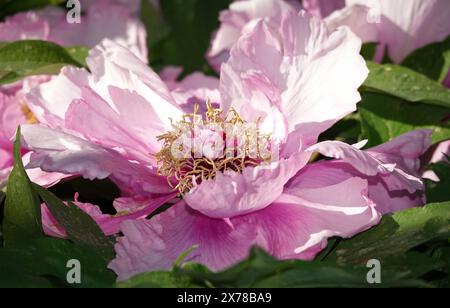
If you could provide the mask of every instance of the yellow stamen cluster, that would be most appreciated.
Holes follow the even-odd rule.
[[[258,126],[258,121],[253,125],[251,129],[237,130],[240,136],[226,136],[227,128],[234,127],[241,127],[246,123],[233,108],[223,116],[223,111],[213,107],[209,101],[207,103],[207,110],[202,118],[198,113],[198,105],[195,106],[193,113],[183,115],[182,120],[176,123],[172,123],[173,130],[158,137],[158,141],[164,142],[162,148],[156,155],[158,165],[158,171],[160,175],[167,177],[168,182],[171,187],[178,190],[182,194],[187,193],[195,183],[199,184],[202,180],[210,180],[215,178],[218,172],[224,172],[228,171],[241,172],[248,166],[255,166],[267,162],[271,160],[271,156],[268,150],[269,146],[270,136],[260,133]],[[184,134],[193,135],[196,129],[212,127],[218,128],[222,132],[222,136],[224,143],[223,156],[216,158],[196,157],[194,148],[189,155],[181,158],[176,157],[171,153],[174,145],[178,146],[175,142]],[[231,142],[235,146],[230,146],[229,140],[225,142],[226,138],[240,137],[239,147],[234,138]],[[183,152],[183,146],[179,146],[179,150]]]

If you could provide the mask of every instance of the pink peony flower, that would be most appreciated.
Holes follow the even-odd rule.
[[[11,41],[27,39],[36,39],[52,41],[65,46],[71,46],[80,45],[93,47],[105,37],[112,39],[128,48],[133,52],[144,62],[147,58],[147,52],[145,39],[146,35],[145,30],[138,19],[130,16],[125,8],[111,3],[105,0],[92,2],[82,19],[80,24],[69,24],[66,20],[66,11],[56,7],[51,7],[41,10],[17,14],[8,18],[0,24],[0,41]],[[49,80],[50,76],[35,76],[27,78],[23,81],[0,87],[0,116],[2,120],[0,127],[1,140],[0,145],[1,160],[0,165],[0,187],[5,184],[12,166],[12,145],[11,140],[17,127],[21,124],[38,121],[27,106],[27,101],[24,96],[31,88]],[[51,174],[43,173],[36,169],[26,171],[34,182],[46,186],[50,186],[56,183],[64,177],[62,174],[55,173]],[[24,157],[25,161],[29,160],[29,156]]]
[[[27,96],[32,110],[42,125],[23,125],[23,142],[33,152],[29,167],[41,167],[44,171],[78,174],[90,179],[109,177],[123,189],[153,204],[147,206],[141,202],[139,209],[157,208],[156,196],[168,200],[178,195],[171,208],[150,219],[130,219],[121,223],[120,230],[124,235],[116,244],[117,257],[109,264],[122,280],[140,272],[169,268],[180,254],[194,245],[199,245],[188,260],[202,263],[214,270],[220,270],[245,257],[253,245],[258,245],[279,259],[311,259],[326,246],[328,238],[333,236],[350,237],[377,224],[382,212],[394,211],[396,206],[375,203],[371,196],[377,188],[385,193],[386,200],[409,194],[419,194],[423,183],[413,174],[417,156],[427,144],[428,132],[418,132],[406,138],[411,144],[401,138],[383,146],[363,152],[346,144],[332,142],[316,144],[319,134],[356,109],[360,96],[357,90],[369,73],[360,53],[361,42],[346,26],[328,35],[325,23],[291,11],[282,16],[278,25],[262,18],[255,22],[238,40],[230,52],[230,59],[222,66],[218,89],[214,89],[215,80],[196,73],[179,83],[174,80],[178,72],[173,69],[164,71],[165,82],[126,48],[107,40],[92,50],[87,61],[91,73],[81,69],[65,68],[58,77],[34,90]],[[314,151],[342,159],[345,177],[330,183],[328,178],[314,174],[314,187],[303,186],[301,172],[315,172],[320,169],[319,163],[308,165],[309,158]],[[97,212],[93,214],[106,233],[105,224],[110,221]],[[210,93],[214,100],[202,97],[196,106],[188,99]],[[207,146],[212,151],[197,151]],[[415,199],[407,206],[418,205]],[[64,91],[64,96],[53,95]],[[129,206],[128,212],[137,211]]]
[[[332,30],[341,25],[347,25],[365,42],[378,42],[379,46],[376,60],[381,61],[386,47],[390,57],[395,63],[399,63],[415,50],[432,43],[442,41],[450,35],[450,7],[447,0],[431,0],[427,1],[417,0],[399,0],[395,1],[387,0],[346,0],[347,5],[344,9],[337,11],[327,18],[327,22]]]
[[[122,45],[126,46],[144,61],[147,61],[146,33],[144,28],[139,19],[131,16],[125,7],[115,4],[110,0],[98,0],[92,2],[82,17],[80,23],[68,23],[66,17],[67,11],[61,8],[55,7],[50,7],[40,10],[21,13],[6,18],[4,22],[0,23],[0,41],[11,41],[27,39],[35,39],[51,41],[64,46],[85,46],[92,47],[99,43],[105,38],[111,39]]]

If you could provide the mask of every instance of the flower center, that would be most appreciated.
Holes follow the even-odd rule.
[[[254,123],[248,123],[240,117],[236,111],[232,109],[224,115],[222,110],[213,107],[208,100],[207,110],[203,116],[198,114],[198,105],[195,105],[194,113],[182,115],[182,120],[171,124],[174,129],[158,137],[158,141],[163,141],[163,147],[156,155],[159,174],[167,177],[169,185],[183,194],[187,193],[193,186],[198,184],[202,181],[214,179],[219,172],[242,172],[246,167],[259,165],[270,161],[272,156],[270,150],[270,135],[261,133],[258,127],[258,120]]]

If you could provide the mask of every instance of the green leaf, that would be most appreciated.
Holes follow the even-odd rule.
[[[65,47],[65,49],[68,53],[78,64],[84,66],[82,67],[87,67],[86,60],[89,54],[89,49],[88,47],[80,46],[72,46],[70,47]]]
[[[361,54],[365,60],[366,60],[370,61],[374,59],[376,53],[377,45],[379,44],[375,43],[365,43],[364,45],[363,43],[361,50]]]
[[[409,250],[431,240],[444,239],[450,237],[450,202],[429,204],[423,207],[409,209],[390,215],[384,217],[381,223],[377,226],[348,240],[342,241],[339,245],[328,257],[327,261],[336,261],[340,264],[364,264],[370,259],[387,260],[400,256]]]
[[[93,251],[73,244],[68,241],[64,240],[48,238],[41,238],[41,239],[22,242],[6,248],[0,249],[0,287],[105,287],[109,287],[113,286],[115,279],[114,273],[107,269],[107,263],[103,258]],[[79,260],[81,267],[81,284],[68,284],[66,278],[68,272],[71,268],[67,268],[67,262],[72,259]]]
[[[11,83],[27,76],[47,74],[48,75],[57,74],[63,66],[72,65],[79,67],[84,65],[74,58],[79,57],[78,52],[71,49],[73,57],[71,55],[66,49],[56,44],[46,41],[28,40],[14,42],[7,44],[0,48],[0,84]]]
[[[65,2],[65,0],[25,0],[27,1],[21,0],[2,0],[0,3],[0,20],[10,15],[23,11],[27,11],[29,10],[42,8],[49,5],[57,5],[61,4]]]
[[[428,128],[434,131],[432,138],[433,144],[450,138],[450,128],[448,120],[444,121],[448,114],[448,109],[436,106],[419,103],[411,103],[395,97],[376,93],[362,92],[362,102],[358,104],[359,113],[361,118],[363,137],[369,140],[368,146],[374,146],[388,141],[395,137],[414,129],[424,128]]]
[[[431,79],[408,68],[392,64],[379,65],[371,62],[367,62],[370,71],[369,75],[364,84],[364,90],[372,92],[380,92],[392,95],[403,99],[410,102],[420,102],[448,108],[450,108],[450,91],[439,83]]]
[[[180,275],[173,271],[158,271],[156,272],[150,272],[137,275],[128,280],[116,284],[116,287],[121,288],[182,288],[195,287],[190,278],[186,275]]]
[[[436,182],[429,180],[425,179],[427,202],[442,202],[450,200],[450,189],[449,191],[450,183],[450,164],[443,162],[441,163],[435,164],[431,166],[431,170],[437,175],[440,181]]]
[[[428,286],[422,281],[415,278],[414,274],[421,274],[437,267],[431,258],[426,258],[429,266],[421,270],[415,271],[405,266],[398,268],[396,272],[382,268],[382,285],[372,285],[367,282],[366,277],[369,270],[366,266],[342,266],[329,262],[311,262],[295,260],[285,261],[280,261],[273,258],[260,249],[255,248],[251,252],[249,257],[245,260],[224,271],[216,273],[212,272],[202,265],[189,263],[170,271],[151,272],[140,274],[126,281],[118,283],[117,287],[123,288],[138,287],[159,287],[180,288],[195,287],[243,288],[306,287],[387,287]],[[412,266],[412,262],[407,266]],[[442,262],[438,265],[442,266]]]
[[[446,77],[450,68],[450,36],[442,42],[434,43],[421,48],[415,51],[411,54],[403,61],[402,65],[412,69],[432,79],[442,83]]]
[[[19,127],[17,131],[16,138],[14,145],[14,166],[9,178],[7,189],[7,193],[4,212],[3,230],[5,245],[18,241],[42,237],[41,213],[40,208],[40,201],[24,169],[23,163],[21,158],[20,143],[21,132]]]
[[[424,283],[409,276],[407,272],[394,272],[387,270],[383,270],[381,285],[372,285],[367,283],[366,276],[369,269],[364,266],[342,266],[329,262],[310,262],[297,260],[283,261],[279,261],[271,257],[259,249],[253,249],[249,257],[245,260],[222,272],[216,273],[211,272],[201,267],[186,269],[179,269],[180,272],[191,277],[193,283],[195,283],[206,286],[223,287],[239,287],[243,288],[254,287],[270,288],[287,287],[302,287],[306,288],[313,287],[389,287],[412,286],[424,286]]]
[[[110,260],[114,257],[113,241],[104,235],[102,231],[93,219],[74,204],[70,202],[66,205],[52,193],[36,184],[33,186],[39,195],[46,204],[48,208],[57,221],[65,230],[69,239],[73,241],[75,244],[87,247],[97,252],[105,258],[105,260]]]

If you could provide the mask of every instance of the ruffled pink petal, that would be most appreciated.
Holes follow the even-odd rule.
[[[419,175],[420,163],[419,159],[427,150],[431,145],[431,136],[434,131],[425,129],[423,130],[417,130],[406,133],[396,138],[391,141],[365,151],[380,160],[386,162],[395,163],[397,168],[399,168],[408,173],[414,175]]]
[[[37,117],[39,121],[52,127],[64,127],[62,123],[68,108],[73,100],[82,98],[82,88],[88,86],[92,89],[113,108],[117,109],[129,102],[117,101],[111,96],[110,87],[115,87],[135,92],[145,99],[149,107],[158,112],[158,118],[164,123],[165,127],[171,128],[169,118],[178,119],[182,113],[163,81],[143,62],[127,49],[109,40],[106,40],[91,50],[87,61],[91,74],[85,70],[68,67],[63,68],[60,74],[49,82],[33,89],[27,97],[30,107]],[[65,95],[54,95],[54,93],[65,93]]]
[[[363,59],[359,54],[361,42],[349,29],[341,28],[328,36],[325,24],[302,13],[298,15],[291,12],[284,15],[280,25],[263,20],[258,22],[240,38],[231,51],[230,60],[222,66],[221,87],[223,109],[234,108],[239,112],[244,108],[250,109],[249,115],[261,109],[251,105],[257,97],[258,104],[267,100],[274,111],[265,116],[276,115],[276,111],[281,113],[287,123],[287,132],[296,134],[296,138],[289,143],[297,142],[297,147],[307,147],[315,142],[319,134],[346,115],[356,110],[356,104],[360,99],[358,89],[367,76],[368,70]],[[270,121],[278,124],[276,128],[280,127],[279,122],[272,119]],[[351,73],[342,75],[343,70]],[[286,157],[294,151],[285,153]]]
[[[299,258],[304,259],[312,259],[326,244],[327,238],[333,236],[349,237],[372,226],[378,222],[380,217],[366,196],[367,184],[365,180],[354,178],[338,185],[316,189],[304,189],[297,195],[283,195],[273,204],[262,210],[228,219],[213,219],[193,210],[182,201],[150,220],[128,221],[122,224],[121,229],[124,236],[119,239],[115,247],[116,257],[108,266],[118,274],[120,281],[139,273],[171,268],[179,255],[195,245],[196,249],[185,260],[204,264],[213,270],[221,270],[246,257],[252,245],[259,245],[273,255],[281,259]]]
[[[405,189],[411,193],[413,193],[418,190],[423,190],[423,184],[420,178],[410,174],[399,168],[397,168],[395,163],[383,162],[378,159],[367,151],[362,151],[350,145],[337,141],[330,141],[317,144],[309,148],[307,151],[318,152],[325,156],[339,159],[349,164],[359,172],[367,176],[374,176],[378,175],[384,178],[386,183],[391,190],[403,190]]]
[[[45,124],[51,127],[64,127],[64,118],[68,108],[73,100],[81,98],[81,89],[88,84],[88,73],[86,70],[68,66],[62,69],[59,75],[54,77],[48,82],[42,84],[31,89],[26,95],[27,104],[41,124]],[[55,95],[55,93],[64,93],[64,95]]]
[[[33,168],[31,169],[26,169],[27,174],[31,181],[34,183],[44,187],[49,187],[53,186],[57,184],[61,181],[71,176],[66,174],[55,172],[47,172],[43,171],[39,168]],[[26,166],[30,163],[32,152],[28,152],[22,156],[22,160],[24,165]]]
[[[309,154],[298,154],[288,159],[283,159],[266,166],[248,167],[244,169],[242,173],[231,172],[227,173],[218,173],[215,179],[201,182],[198,186],[194,186],[184,197],[185,200],[190,207],[212,218],[228,218],[245,214],[260,210],[268,206],[282,194],[284,185],[306,164],[309,158]]]
[[[29,149],[34,151],[31,158],[31,161],[27,168],[35,168],[39,167],[43,170],[49,172],[58,172],[70,175],[80,175],[90,180],[97,179],[103,179],[112,176],[120,185],[124,185],[128,188],[133,188],[136,193],[145,192],[160,194],[171,193],[171,190],[167,184],[166,179],[156,174],[156,170],[152,166],[140,164],[127,160],[120,154],[114,150],[105,148],[72,135],[55,130],[50,129],[40,125],[22,125],[22,139],[25,146]]]
[[[158,112],[159,117],[169,129],[170,127],[170,118],[177,119],[181,117],[182,113],[165,84],[157,74],[143,62],[127,49],[109,40],[104,40],[102,43],[91,50],[87,62],[92,74],[89,85],[93,89],[104,99],[112,104],[109,92],[109,87],[113,86],[135,92],[147,100],[150,105]]]
[[[371,227],[379,222],[381,215],[376,211],[372,202],[367,196],[368,187],[367,181],[355,176],[337,184],[328,186],[326,184],[317,188],[309,188],[291,187],[270,206],[260,211],[237,218],[250,224],[257,226],[258,232],[257,244],[279,259],[302,259],[310,260],[327,245],[327,239],[336,236],[348,238]]]
[[[162,213],[149,220],[127,221],[121,225],[121,232],[125,235],[119,238],[115,246],[116,257],[108,266],[118,274],[118,280],[124,280],[136,274],[148,271],[171,268],[179,255],[195,245],[199,246],[185,260],[204,264],[213,270],[223,269],[246,257],[256,235],[254,227],[244,224],[236,224],[232,226],[223,220],[209,218],[191,209],[182,201]]]
[[[376,210],[382,214],[386,214],[396,212],[405,209],[419,206],[424,204],[423,192],[417,191],[412,193],[408,192],[408,187],[403,187],[403,189],[392,189],[387,185],[384,177],[380,176],[368,176],[359,172],[348,163],[338,160],[322,161],[308,165],[299,172],[286,187],[287,192],[293,187],[300,189],[319,188],[325,185],[335,185],[340,182],[345,181],[351,178],[359,178],[367,180],[369,184],[368,189],[368,196],[375,206]]]
[[[333,31],[339,27],[343,25],[348,26],[364,43],[379,42],[380,35],[379,34],[379,24],[375,22],[370,22],[371,8],[364,5],[354,5],[346,7],[341,10],[335,12],[326,18],[325,21],[330,31]],[[385,17],[379,16],[380,20]]]
[[[145,99],[134,92],[111,86],[109,88],[109,95],[114,105],[115,109],[106,102],[91,89],[86,87],[82,89],[82,99],[73,101],[65,115],[65,127],[82,134],[87,139],[108,148],[119,148],[126,152],[123,155],[143,161],[154,161],[152,154],[156,154],[159,150],[161,145],[157,141],[157,137],[165,132],[164,125],[151,105]]]
[[[273,142],[278,144],[284,141],[288,133],[288,124],[279,107],[272,102],[265,94],[259,91],[252,91],[252,87],[247,85],[241,75],[237,72],[227,63],[222,65],[220,81],[221,105],[223,110],[227,111],[232,107],[249,123],[255,123],[259,120],[259,130],[263,133],[270,134]],[[226,102],[232,102],[233,105],[226,104]],[[289,155],[284,156],[288,157]]]
[[[219,19],[221,23],[220,27],[213,37],[210,48],[206,56],[212,67],[218,71],[220,70],[220,65],[228,59],[229,51],[239,38],[246,27],[251,21],[261,18],[267,18],[279,22],[282,14],[288,11],[298,11],[299,7],[299,3],[295,1],[265,0],[245,0],[243,1],[236,1],[231,4],[228,10],[225,10],[220,13]]]
[[[324,155],[339,158],[335,160],[320,161],[306,166],[286,185],[287,192],[291,187],[304,188],[316,188],[326,185],[333,185],[354,177],[365,179],[369,182],[368,196],[375,203],[377,211],[383,214],[390,213],[424,204],[423,187],[419,178],[414,176],[419,174],[420,167],[419,158],[427,148],[430,142],[430,132],[426,130],[419,130],[404,134],[383,145],[363,151],[351,146],[340,143],[327,143],[318,145]],[[388,171],[394,166],[393,172]]]

